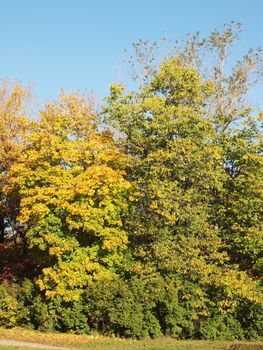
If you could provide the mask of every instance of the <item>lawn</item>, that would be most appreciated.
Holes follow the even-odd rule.
[[[165,337],[152,340],[148,339],[140,341],[124,339],[102,337],[97,335],[85,336],[69,334],[64,334],[44,333],[15,328],[17,329],[4,329],[0,328],[0,339],[7,339],[28,342],[39,343],[47,345],[56,346],[79,349],[100,350],[175,350],[225,350],[229,349],[234,350],[263,350],[263,342],[234,342],[204,341],[179,341],[171,338]],[[19,350],[34,349],[29,347],[19,346],[6,346],[0,345],[0,350]]]

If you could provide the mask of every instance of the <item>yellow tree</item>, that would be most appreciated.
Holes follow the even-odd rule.
[[[4,237],[7,229],[13,229],[13,233],[17,233],[18,227],[16,227],[15,216],[18,209],[19,201],[16,193],[13,193],[6,197],[5,190],[9,180],[9,171],[11,166],[19,156],[23,147],[22,140],[25,134],[28,122],[28,121],[24,114],[24,110],[25,102],[29,96],[29,92],[21,87],[21,85],[17,83],[12,83],[6,80],[0,82],[0,243],[4,243]]]
[[[114,276],[120,267],[127,244],[127,236],[122,223],[122,216],[127,207],[126,194],[129,189],[129,184],[124,178],[124,173],[125,156],[115,147],[111,132],[100,129],[96,115],[85,98],[74,95],[62,95],[60,101],[53,104],[49,104],[41,114],[40,121],[35,122],[25,144],[25,149],[19,161],[12,169],[12,186],[18,188],[21,196],[21,209],[19,220],[28,228],[27,235],[30,246],[37,251],[42,272],[38,280],[38,284],[48,297],[59,295],[66,301],[78,299],[84,287],[95,279]]]

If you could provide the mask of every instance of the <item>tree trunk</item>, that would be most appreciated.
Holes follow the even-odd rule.
[[[4,217],[0,217],[0,244],[3,243],[4,243],[5,230]]]

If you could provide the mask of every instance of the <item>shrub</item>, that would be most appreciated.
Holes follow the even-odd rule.
[[[208,318],[201,324],[200,331],[201,338],[211,340],[227,340],[242,339],[244,338],[244,334],[240,324],[236,319],[231,316],[219,315],[215,315],[209,318]]]
[[[21,286],[19,284],[11,283],[4,283],[0,284],[0,326],[7,327],[22,326],[31,327],[30,312],[30,305],[32,297],[33,289],[33,284],[29,280],[25,280]]]
[[[149,302],[150,294],[144,281],[134,278],[127,282],[120,280],[110,280],[99,281],[86,291],[85,296],[86,308],[89,321],[90,327],[104,333],[113,333],[117,335],[135,338],[154,337],[161,335],[161,327],[154,313],[155,302]]]
[[[263,340],[263,305],[257,304],[253,304],[248,302],[244,302],[241,306],[238,311],[238,318],[240,321],[244,330],[245,337],[248,339],[255,340]]]

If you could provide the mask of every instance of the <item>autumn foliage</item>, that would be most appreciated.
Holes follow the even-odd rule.
[[[0,91],[0,326],[25,326],[43,330],[72,331],[78,333],[88,333],[93,330],[108,334],[139,338],[164,334],[180,338],[226,339],[263,338],[263,312],[262,281],[263,263],[262,198],[263,178],[261,114],[257,115],[245,102],[251,76],[260,75],[260,51],[251,51],[237,63],[227,77],[222,68],[222,61],[236,38],[235,25],[231,24],[222,32],[215,32],[202,42],[195,36],[192,43],[161,62],[143,67],[147,74],[137,91],[127,91],[124,86],[112,85],[109,93],[98,113],[88,98],[77,94],[61,93],[59,100],[48,104],[33,120],[25,116],[23,108],[27,93],[21,86],[2,83]],[[219,58],[209,73],[203,74],[199,64],[198,56],[205,47],[209,54],[213,49]],[[138,62],[145,62],[140,45],[145,48],[145,41],[135,46]]]

